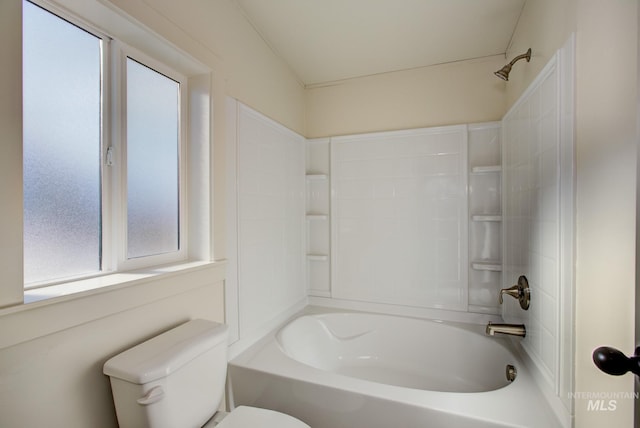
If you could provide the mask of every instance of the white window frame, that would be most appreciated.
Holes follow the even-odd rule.
[[[163,63],[136,49],[107,35],[93,26],[46,2],[30,0],[26,0],[89,33],[102,40],[101,123],[101,202],[102,212],[101,231],[101,260],[100,271],[88,274],[42,281],[23,285],[25,289],[39,288],[83,278],[89,278],[102,275],[152,266],[186,261],[188,252],[188,243],[186,221],[188,217],[186,195],[186,157],[188,112],[187,110],[188,88],[187,77]],[[127,58],[131,58],[141,64],[179,83],[179,103],[178,170],[179,198],[178,251],[135,258],[127,258],[127,104]]]
[[[101,250],[100,271],[28,283],[22,283],[25,291],[47,287],[77,280],[96,277],[111,273],[105,269],[104,259],[105,239],[105,222],[110,222],[107,217],[109,213],[104,209],[108,203],[105,195],[112,192],[105,187],[105,162],[104,149],[105,143],[111,139],[108,124],[110,120],[110,104],[109,87],[112,86],[108,82],[110,78],[109,68],[110,46],[113,39],[105,32],[79,17],[74,15],[53,2],[45,0],[22,0],[22,3],[28,2],[48,12],[90,34],[101,40],[101,51],[100,55],[101,65],[101,77],[100,88],[101,92],[100,109],[101,114],[100,123],[100,146],[101,156],[100,161],[101,227]]]
[[[214,263],[212,227],[212,189],[211,178],[213,161],[211,144],[213,116],[212,92],[213,76],[210,68],[176,47],[111,5],[100,0],[87,0],[79,4],[72,0],[29,0],[37,5],[102,39],[103,83],[101,148],[102,200],[102,249],[101,272],[26,286],[20,284],[25,303],[35,302],[46,304],[63,301],[100,292],[100,288],[108,286],[122,287],[144,278],[169,275],[173,276],[176,272],[197,269],[204,264]],[[117,110],[116,105],[124,99],[122,89],[113,84],[110,90],[105,82],[122,79],[113,73],[122,73],[122,57],[128,55],[137,61],[180,82],[180,137],[179,172],[180,242],[179,251],[161,255],[126,260],[126,209],[126,194],[121,185],[127,181],[122,166],[126,166],[126,158],[119,159],[123,138],[116,138],[123,133],[122,118],[123,110]],[[17,288],[13,287],[0,295],[0,307],[16,303]],[[107,150],[111,144],[114,166],[106,166]],[[12,277],[21,278],[16,269]]]
[[[113,74],[111,92],[111,132],[113,136],[109,146],[113,147],[112,154],[113,163],[110,167],[103,162],[105,173],[103,177],[110,185],[103,187],[108,194],[105,203],[107,211],[103,218],[110,220],[105,231],[104,227],[107,222],[103,221],[103,271],[124,271],[157,265],[180,262],[187,259],[188,251],[187,220],[188,216],[187,191],[187,124],[189,120],[187,107],[188,93],[188,81],[187,77],[163,63],[136,49],[121,42],[113,40],[111,44],[112,70]],[[126,103],[127,84],[127,57],[179,83],[179,139],[178,144],[179,180],[179,224],[178,228],[179,246],[178,251],[135,258],[127,258],[127,241],[128,237],[127,222],[127,111]],[[103,147],[103,155],[106,156],[107,147]]]

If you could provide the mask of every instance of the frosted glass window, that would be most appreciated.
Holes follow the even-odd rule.
[[[25,284],[96,272],[101,269],[101,172],[100,168],[101,124],[101,39],[29,2],[24,2],[23,21],[23,155],[24,217],[24,266]]]
[[[128,234],[127,239],[128,259],[172,252],[179,250],[179,83],[128,57],[127,62],[127,225]]]

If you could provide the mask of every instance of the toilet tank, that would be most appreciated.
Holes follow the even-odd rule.
[[[108,360],[104,365],[103,371],[110,379],[113,397],[120,428],[165,427],[169,428],[182,427],[201,427],[217,410],[223,398],[227,366],[227,326],[207,320],[192,320],[125,351]]]

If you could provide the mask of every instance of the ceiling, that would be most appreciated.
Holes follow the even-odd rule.
[[[304,85],[309,86],[346,79],[501,54],[506,52],[526,0],[234,0],[254,27],[276,54],[286,62]]]

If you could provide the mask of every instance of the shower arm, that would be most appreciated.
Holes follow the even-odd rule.
[[[529,62],[531,57],[531,49],[530,49],[525,53],[517,56],[508,64],[511,66],[512,66],[518,61],[522,59],[526,59],[528,63]]]
[[[519,55],[506,65],[499,70],[494,73],[497,77],[503,80],[507,81],[513,65],[518,61],[522,59],[526,59],[530,63],[531,55],[531,49],[529,48],[526,53]]]

